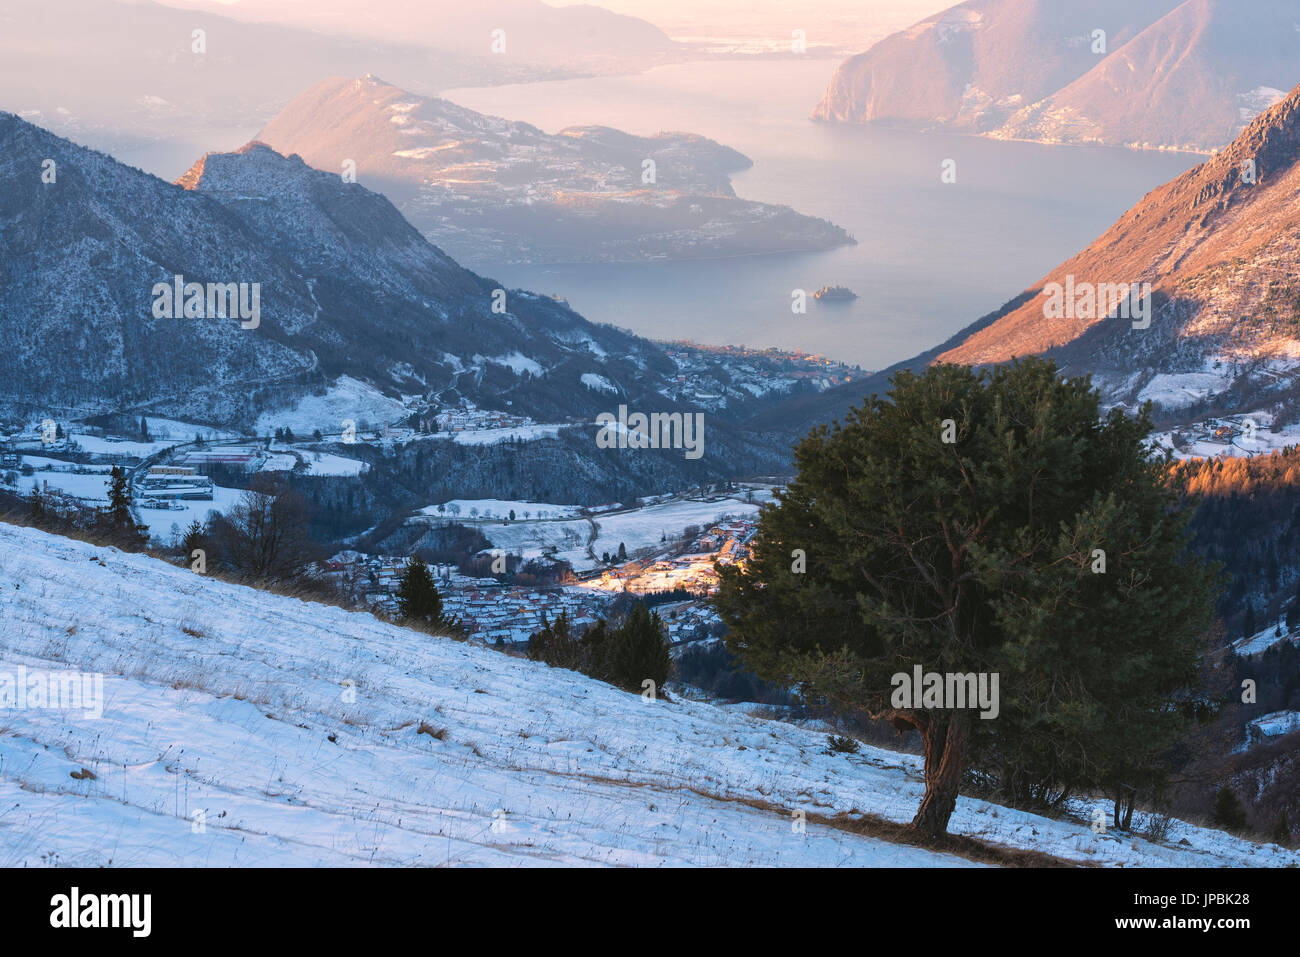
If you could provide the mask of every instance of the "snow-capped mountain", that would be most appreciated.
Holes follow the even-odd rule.
[[[581,384],[583,375],[597,374],[618,385],[629,399],[656,394],[676,369],[658,347],[618,330],[589,323],[560,303],[528,292],[498,290],[498,284],[464,269],[423,238],[384,197],[261,145],[204,157],[174,186],[6,114],[0,113],[0,332],[8,347],[0,357],[0,405],[8,414],[136,408],[214,424],[250,422],[259,410],[286,406],[309,389],[348,373],[394,395],[430,392],[452,386],[465,398],[544,419],[598,413],[609,401]],[[258,322],[218,317],[202,295],[194,317],[166,318],[166,289],[179,275],[188,284],[238,285],[245,302],[261,296]]]
[[[752,164],[743,154],[703,137],[687,133],[663,133],[645,138],[605,127],[571,127],[551,136],[529,124],[481,114],[444,99],[418,96],[369,75],[325,80],[303,93],[262,129],[257,138],[285,154],[296,153],[317,169],[335,171],[353,167],[358,181],[387,195],[428,239],[468,263],[622,261],[729,256],[789,250],[821,250],[852,241],[842,229],[822,219],[802,215],[789,208],[738,198],[728,176]]]
[[[153,559],[0,523],[0,675],[25,678],[23,688],[71,673],[90,691],[75,707],[6,707],[0,730],[0,863],[9,866],[675,865],[964,866],[972,859],[888,840],[879,832],[910,820],[924,786],[919,757],[865,746],[854,755],[828,753],[824,734],[681,697],[651,701],[572,672],[394,626],[371,616],[213,580]],[[1131,834],[1094,833],[1091,812],[1110,801],[1074,802],[1067,815],[1049,818],[962,796],[950,828],[995,849],[1038,851],[1056,862],[1111,866],[1297,866],[1298,853],[1174,821],[1161,842]]]
[[[1256,119],[1227,149],[1143,198],[1087,249],[1060,265],[1004,305],[932,349],[864,379],[817,396],[800,396],[759,414],[748,424],[755,428],[786,428],[795,433],[805,422],[838,418],[866,395],[886,391],[889,375],[901,368],[918,369],[937,362],[992,364],[1031,354],[1051,355],[1069,374],[1091,374],[1109,403],[1131,405],[1151,399],[1173,415],[1197,405],[1200,411],[1270,411],[1258,424],[1293,424],[1300,409],[1300,283],[1296,278],[1300,252],[1300,91],[1300,86]],[[1149,284],[1150,312],[1145,318],[1145,295]]]
[[[883,122],[1039,141],[1212,151],[1227,144],[1255,117],[1300,81],[1300,12],[1287,0],[969,0],[892,36],[840,65],[814,115],[818,119],[843,122]]]
[[[1288,399],[1300,374],[1300,287],[1295,278],[1300,254],[1300,87],[1260,117],[1223,152],[1144,198],[1090,247],[1050,272],[1002,310],[963,333],[940,350],[937,360],[975,364],[1005,361],[1019,354],[1046,353],[1056,356],[1068,372],[1090,372],[1112,401],[1134,402],[1150,398],[1175,409],[1217,395],[1230,406]],[[1151,286],[1151,323],[1133,314],[1125,319],[1123,303],[1089,304],[1088,294],[1136,283]]]

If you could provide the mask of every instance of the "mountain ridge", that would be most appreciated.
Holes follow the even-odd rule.
[[[570,126],[551,136],[531,124],[479,113],[442,98],[419,96],[370,74],[360,77],[330,77],[303,91],[256,135],[282,153],[296,153],[316,168],[333,171],[351,167],[359,180],[388,196],[426,236],[465,263],[625,261],[715,257],[795,250],[819,250],[853,242],[839,226],[785,207],[738,198],[729,175],[753,165],[741,152],[694,133],[666,132],[641,137],[605,126]]]
[[[1279,422],[1300,418],[1300,284],[1294,279],[1300,256],[1300,86],[1255,119],[1229,147],[1168,183],[1150,191],[1091,244],[1031,284],[998,309],[972,322],[939,345],[857,382],[760,412],[749,422],[750,428],[798,428],[798,422],[839,419],[866,396],[885,392],[892,373],[947,362],[982,366],[1037,353],[1055,358],[1065,374],[1090,374],[1108,403],[1132,406],[1151,399],[1168,415],[1203,406],[1237,408],[1272,404]],[[1079,285],[1151,283],[1152,311],[1149,329],[1133,329],[1133,320],[1117,313],[1048,318],[1049,283]]]
[[[1246,5],[1219,0],[1136,0],[1122,3],[1085,0],[968,0],[886,39],[840,64],[812,117],[828,122],[877,122],[1047,143],[1084,143],[1211,153],[1233,139],[1255,117],[1300,80],[1300,21],[1285,0],[1259,0]]]
[[[425,240],[384,197],[257,144],[234,154],[209,153],[175,186],[56,136],[10,114],[0,114],[0,324],[13,347],[0,357],[0,402],[13,414],[58,408],[95,412],[127,405],[215,423],[249,422],[262,409],[288,404],[305,390],[347,372],[394,394],[423,392],[453,381],[460,395],[492,407],[514,402],[518,411],[548,418],[593,415],[603,405],[578,379],[586,372],[627,384],[632,398],[657,395],[673,368],[657,346],[612,328],[591,324],[558,302],[523,291],[505,292],[493,281],[464,269]],[[161,319],[152,315],[151,289],[178,276],[190,281],[260,283],[263,314],[259,328],[242,330],[234,320]],[[518,371],[508,360],[513,351],[531,357],[539,374]],[[55,182],[42,183],[42,160],[56,162]],[[492,310],[504,295],[504,312]]]

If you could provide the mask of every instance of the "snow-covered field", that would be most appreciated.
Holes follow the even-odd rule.
[[[368,470],[369,466],[364,461],[312,450],[304,450],[299,453],[306,465],[308,474],[314,475],[357,476]]]
[[[581,507],[574,505],[562,505],[514,500],[486,499],[457,499],[425,507],[419,512],[431,516],[469,520],[474,517],[508,517],[513,510],[519,519],[524,519],[525,513],[540,520],[576,515]],[[471,516],[472,510],[477,516]]]
[[[158,537],[169,544],[172,537],[172,525],[176,525],[182,536],[191,522],[206,523],[209,513],[213,511],[228,515],[239,502],[244,493],[239,489],[214,486],[214,496],[212,500],[177,500],[174,504],[180,508],[159,509],[145,508],[137,503],[136,514],[140,523],[148,527],[150,535]]]
[[[469,513],[470,507],[478,507],[482,533],[497,547],[526,558],[537,557],[548,547],[558,549],[556,556],[571,563],[575,569],[584,570],[596,566],[586,551],[595,520],[597,535],[592,545],[597,556],[605,552],[616,553],[621,543],[630,553],[679,540],[690,525],[705,529],[727,517],[746,518],[756,516],[761,502],[770,498],[770,491],[757,490],[752,503],[739,498],[725,498],[714,501],[679,500],[623,511],[592,514],[591,520],[576,516],[577,507],[534,504],[493,500],[457,500],[461,510],[455,520],[463,523],[476,521]],[[422,513],[433,518],[453,518],[450,513],[440,515],[435,506],[422,509]],[[512,507],[518,520],[502,525],[500,519],[508,515]],[[495,521],[483,522],[484,507],[492,511]],[[532,512],[532,520],[523,520],[523,510]],[[575,516],[566,521],[556,520],[567,514]],[[545,519],[539,521],[539,509],[547,513]]]
[[[154,440],[149,442],[120,439],[108,439],[74,432],[71,437],[83,451],[96,455],[123,455],[143,458],[184,441],[183,439]]]
[[[276,428],[286,427],[299,436],[310,435],[315,428],[326,434],[339,434],[347,427],[345,423],[350,421],[355,428],[361,429],[363,424],[374,429],[402,418],[408,412],[402,403],[385,395],[370,385],[347,376],[342,376],[322,395],[306,395],[291,409],[263,413],[256,422],[256,432],[261,435],[272,434]]]
[[[449,434],[453,436],[456,443],[462,445],[492,445],[507,441],[534,441],[558,437],[559,430],[569,426],[553,424],[534,424],[514,427],[468,430]],[[433,438],[438,438],[442,434],[435,434]]]
[[[642,548],[656,546],[666,537],[668,541],[680,538],[687,527],[694,526],[704,529],[726,518],[752,518],[758,514],[759,504],[731,498],[717,501],[679,501],[629,511],[596,516],[599,533],[592,547],[598,556],[606,551],[616,553],[620,544],[624,544],[630,553]],[[585,547],[580,555],[560,554],[575,562],[575,567],[584,567],[591,564],[585,557]]]
[[[852,756],[826,754],[822,735],[695,701],[651,702],[572,673],[387,625],[371,617],[214,581],[151,559],[0,524],[0,674],[43,669],[103,673],[103,715],[33,708],[0,710],[0,865],[231,865],[468,864],[952,866],[968,861],[808,822],[805,833],[793,826],[793,812],[871,812],[896,821],[910,820],[922,789],[917,758],[868,747]],[[952,821],[954,832],[1085,862],[1119,865],[1297,865],[1299,854],[1176,823],[1164,845],[1129,835],[1093,834],[1086,821],[1052,820],[962,798]]]
[[[150,534],[169,541],[171,536],[171,525],[176,524],[182,532],[192,521],[205,522],[210,511],[228,513],[239,501],[243,491],[218,486],[213,488],[214,496],[212,500],[178,500],[173,503],[176,507],[165,509],[145,508],[140,502],[148,496],[137,495],[135,512],[140,523],[148,529]],[[94,470],[88,474],[78,474],[66,471],[34,471],[32,476],[18,476],[16,487],[22,495],[29,494],[33,486],[39,485],[80,499],[90,505],[103,506],[108,502],[108,490],[111,479],[111,466],[91,465],[78,468]],[[32,456],[24,456],[24,462],[40,469],[43,464],[53,464],[57,470],[71,467],[69,463]]]
[[[209,442],[234,439],[238,437],[236,432],[167,418],[148,416],[147,420],[150,436],[156,440],[171,440],[189,442],[197,435]]]
[[[1298,636],[1292,635],[1284,620],[1271,624],[1251,636],[1240,638],[1232,644],[1233,651],[1238,655],[1251,656],[1262,653],[1274,645],[1287,640],[1296,641]]]

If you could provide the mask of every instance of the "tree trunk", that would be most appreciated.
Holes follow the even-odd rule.
[[[958,711],[942,717],[937,716],[923,729],[925,793],[911,827],[929,836],[940,837],[946,834],[949,819],[954,810],[965,765],[970,733],[970,717],[968,713]]]

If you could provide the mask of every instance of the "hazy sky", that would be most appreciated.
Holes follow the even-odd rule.
[[[597,0],[548,0],[548,6],[591,5],[647,20],[677,39],[770,41],[773,46],[784,47],[793,29],[804,29],[810,45],[830,45],[842,50],[860,50],[886,35],[955,4],[952,0]],[[315,0],[161,0],[169,6],[223,8],[230,15],[257,19],[268,18],[293,22],[295,7],[307,14],[316,4]],[[423,12],[441,6],[460,12],[466,10],[465,0],[409,0]],[[387,0],[381,5],[389,9],[401,7],[401,0]],[[507,0],[501,5],[510,6],[521,0]],[[481,6],[490,7],[502,0],[494,0]],[[375,9],[370,3],[357,9]]]

